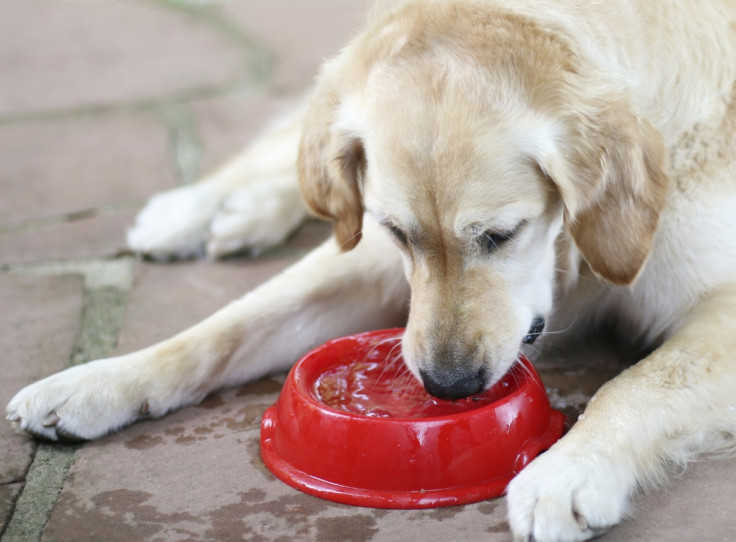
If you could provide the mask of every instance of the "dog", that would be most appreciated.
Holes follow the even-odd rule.
[[[377,3],[362,32],[324,67],[308,104],[221,170],[198,184],[156,196],[141,212],[127,239],[134,250],[156,257],[188,256],[204,247],[214,257],[249,246],[259,248],[279,243],[304,217],[298,186],[312,211],[334,221],[334,236],[292,267],[187,331],[142,351],[73,367],[21,390],[8,406],[8,418],[23,430],[46,439],[95,438],[147,416],[156,416],[199,401],[212,391],[286,369],[305,351],[329,338],[370,329],[407,324],[402,347],[407,366],[431,394],[454,400],[488,388],[508,371],[526,343],[544,344],[546,329],[564,329],[574,338],[584,326],[615,318],[622,336],[652,352],[599,389],[570,432],[516,476],[507,489],[510,526],[516,540],[585,540],[621,521],[637,488],[656,485],[698,453],[732,453],[736,446],[736,5],[732,0],[689,1],[397,0]]]

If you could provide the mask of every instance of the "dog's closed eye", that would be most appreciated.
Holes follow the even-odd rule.
[[[408,239],[406,234],[398,227],[394,224],[390,222],[383,222],[384,225],[392,235],[401,245],[406,246],[408,245]]]
[[[498,249],[514,237],[524,225],[527,221],[521,221],[514,229],[506,231],[500,231],[486,230],[479,238],[479,243],[486,253],[492,253]]]

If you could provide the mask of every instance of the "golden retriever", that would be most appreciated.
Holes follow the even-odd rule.
[[[280,241],[305,216],[297,198],[297,173],[308,204],[316,213],[334,220],[336,235],[293,267],[188,331],[142,351],[71,368],[23,389],[8,405],[8,418],[28,432],[48,438],[94,438],[146,416],[157,416],[200,399],[213,390],[286,368],[307,349],[333,336],[403,323],[410,291],[409,316],[402,349],[408,367],[434,396],[453,398],[471,395],[494,383],[514,364],[522,345],[544,335],[544,325],[564,329],[615,315],[626,338],[649,345],[653,352],[601,388],[568,434],[521,472],[508,487],[509,523],[517,540],[584,540],[621,521],[634,490],[664,480],[671,464],[682,465],[698,452],[732,452],[736,427],[736,4],[731,0],[614,0],[594,2],[575,0],[401,0],[380,2],[371,13],[365,29],[323,70],[307,110],[271,132],[227,167],[197,185],[156,196],[142,212],[128,236],[132,248],[154,255],[186,255],[205,246],[215,256],[247,246],[264,247]]]

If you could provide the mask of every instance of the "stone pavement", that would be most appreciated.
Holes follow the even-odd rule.
[[[157,191],[191,182],[244,145],[272,115],[299,99],[324,57],[335,52],[361,23],[364,0],[128,0],[97,2],[90,0],[4,0],[0,6],[0,348],[3,352],[0,406],[24,385],[70,365],[143,347],[185,328],[286,267],[327,234],[324,224],[307,223],[286,246],[253,259],[155,264],[136,259],[124,250],[124,232],[144,200]],[[258,449],[259,423],[263,410],[276,399],[282,378],[277,377],[211,396],[201,404],[81,446],[38,443],[0,423],[0,537],[2,541],[263,540],[375,541],[464,539],[509,540],[503,499],[461,507],[422,511],[387,511],[341,506],[300,494],[276,480],[263,466]],[[607,541],[733,540],[736,527],[736,460],[698,462],[664,492],[640,498],[637,516],[600,539]],[[600,371],[548,369],[542,372],[554,402],[574,417],[610,369],[600,361],[613,356],[601,348],[576,355],[595,359]]]

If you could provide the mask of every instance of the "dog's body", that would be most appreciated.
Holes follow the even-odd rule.
[[[732,451],[736,424],[736,29],[736,5],[731,1],[468,1],[384,1],[373,10],[366,29],[324,70],[306,114],[265,137],[226,169],[195,186],[156,197],[144,210],[128,238],[133,248],[155,255],[183,255],[197,250],[209,232],[209,252],[215,255],[247,245],[266,246],[284,237],[304,215],[298,203],[295,166],[300,138],[299,177],[311,208],[335,221],[336,236],[290,269],[193,328],[146,350],[69,369],[22,390],[8,405],[9,418],[31,433],[54,439],[64,437],[95,438],[146,416],[155,416],[202,399],[210,391],[285,369],[308,348],[337,335],[404,323],[411,290],[410,312],[403,347],[406,364],[434,395],[461,398],[492,384],[513,364],[523,343],[533,342],[547,324],[566,331],[615,316],[628,339],[655,349],[650,355],[601,388],[570,433],[517,476],[508,489],[511,528],[519,539],[582,540],[620,521],[635,487],[661,481],[671,463],[682,464],[699,451]],[[248,215],[265,207],[252,202],[265,197],[270,215]]]

